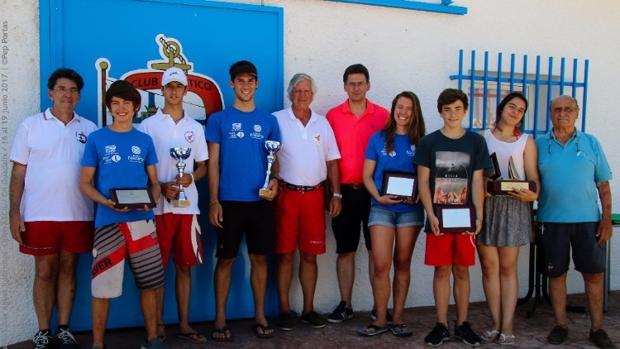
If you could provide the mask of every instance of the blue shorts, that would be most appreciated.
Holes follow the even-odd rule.
[[[368,226],[378,225],[395,228],[399,228],[415,226],[424,226],[424,214],[422,209],[420,208],[407,212],[395,212],[373,205],[370,210]]]

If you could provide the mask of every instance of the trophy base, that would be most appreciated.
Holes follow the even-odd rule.
[[[271,197],[273,191],[267,188],[262,188],[260,189],[259,190],[259,196],[263,198],[266,198]]]
[[[172,202],[171,202],[174,207],[181,208],[185,208],[190,206],[190,201],[188,200],[172,200]]]

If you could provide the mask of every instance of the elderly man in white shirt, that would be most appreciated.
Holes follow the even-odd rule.
[[[331,194],[328,210],[331,217],[337,216],[341,209],[338,161],[340,157],[333,131],[325,117],[314,112],[310,108],[315,91],[314,80],[307,74],[300,73],[293,76],[288,86],[288,94],[292,103],[291,107],[274,113],[278,121],[282,137],[282,147],[278,154],[278,176],[280,180],[279,190],[275,205],[276,221],[276,251],[279,256],[277,275],[277,286],[280,303],[280,315],[277,326],[283,330],[292,330],[297,320],[297,314],[290,309],[289,294],[292,277],[294,252],[298,247],[300,254],[299,277],[303,293],[303,309],[300,320],[315,328],[323,328],[327,322],[325,318],[314,311],[313,302],[317,278],[317,267],[316,256],[325,253],[325,181],[327,180]]]

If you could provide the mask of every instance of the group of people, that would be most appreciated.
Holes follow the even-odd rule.
[[[277,253],[276,281],[280,310],[275,326],[289,332],[300,322],[318,328],[353,318],[352,293],[355,275],[355,256],[362,233],[369,254],[368,267],[374,299],[372,322],[356,331],[362,336],[374,336],[389,332],[398,337],[410,337],[413,331],[402,319],[411,279],[411,256],[422,227],[426,233],[425,264],[435,267],[433,283],[437,322],[423,342],[436,347],[451,337],[448,318],[449,293],[453,292],[457,312],[452,335],[472,347],[488,342],[510,345],[517,343],[512,324],[518,295],[517,264],[519,247],[533,241],[532,202],[538,200],[537,239],[543,245],[556,324],[547,337],[550,344],[561,344],[567,339],[566,280],[571,246],[575,268],[583,274],[591,318],[590,340],[599,347],[614,347],[603,328],[604,242],[611,238],[611,171],[597,139],[574,128],[580,107],[572,96],[560,96],[551,101],[552,130],[535,140],[522,131],[528,100],[519,91],[508,94],[497,107],[495,126],[482,135],[466,130],[461,124],[468,110],[468,96],[460,90],[446,89],[439,95],[436,106],[444,126],[427,135],[419,99],[413,92],[403,91],[394,98],[389,111],[367,99],[370,83],[368,68],[358,63],[345,68],[342,81],[348,99],[322,116],[310,108],[317,88],[309,74],[294,74],[287,88],[291,106],[271,114],[256,108],[254,96],[259,84],[257,68],[247,60],[230,65],[230,86],[235,97],[231,106],[209,116],[205,128],[183,111],[183,98],[189,92],[186,72],[173,66],[162,74],[163,107],[135,127],[132,120],[142,104],[139,92],[128,81],[116,80],[106,91],[105,102],[113,117],[112,124],[102,129],[74,112],[84,84],[78,72],[60,68],[48,78],[48,94],[53,106],[24,120],[17,132],[11,153],[10,216],[11,233],[23,253],[35,256],[33,297],[39,328],[33,339],[35,349],[80,347],[68,328],[75,289],[75,268],[78,254],[92,250],[92,349],[103,349],[109,299],[122,295],[124,260],[128,260],[138,288],[146,331],[145,349],[163,348],[166,335],[162,317],[164,268],[173,257],[180,338],[199,344],[208,340],[189,324],[191,268],[203,262],[196,181],[207,177],[209,192],[209,219],[217,234],[214,286],[216,313],[211,339],[218,342],[234,340],[226,321],[226,310],[234,261],[244,238],[251,265],[250,279],[255,307],[254,334],[259,338],[272,338],[276,331],[265,316],[264,301],[268,283],[268,256]],[[318,272],[317,256],[325,252],[326,210],[336,239],[336,267],[341,301],[327,317],[313,309]],[[467,320],[470,292],[469,267],[475,264],[477,250],[482,267],[484,289],[493,323],[478,335]],[[486,190],[491,162],[490,154],[495,154],[502,179],[530,181],[533,186],[496,195]],[[157,206],[122,206],[110,192],[126,188],[147,188]],[[456,232],[444,230],[442,209],[468,207],[474,218],[470,228]],[[416,195],[386,195],[385,175],[396,172],[415,176]],[[299,250],[299,278],[303,295],[301,314],[293,311],[289,299],[295,252]],[[182,176],[170,151],[176,147],[190,148]],[[275,163],[270,168],[265,141],[279,142]],[[53,335],[49,324],[56,305],[59,327]]]

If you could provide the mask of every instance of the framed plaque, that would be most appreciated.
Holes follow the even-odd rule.
[[[506,194],[510,192],[525,189],[532,191],[536,191],[536,183],[532,181],[518,180],[499,180],[495,181],[487,181],[487,190],[490,194],[497,195]]]
[[[393,195],[403,199],[410,199],[415,198],[417,191],[416,175],[411,173],[388,171],[383,173],[382,189],[381,194],[384,195]]]
[[[441,233],[461,233],[467,231],[475,231],[475,207],[468,205],[446,205],[434,204],[433,207],[434,212],[439,221],[439,225]]]
[[[114,200],[116,208],[125,208],[136,209],[143,208],[145,205],[151,208],[155,207],[156,205],[151,192],[148,188],[114,188],[110,190],[110,195],[113,202]]]

